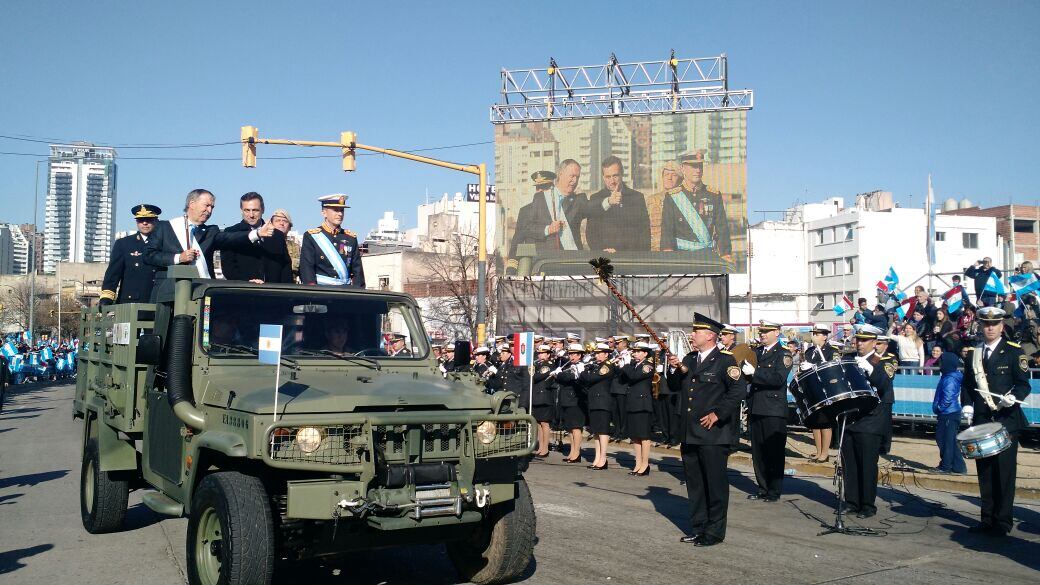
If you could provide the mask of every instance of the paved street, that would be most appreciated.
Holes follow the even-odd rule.
[[[561,463],[556,453],[546,462],[533,462],[528,477],[538,513],[536,560],[525,582],[534,584],[706,582],[717,583],[1036,583],[1040,577],[1040,501],[1019,501],[1014,515],[1020,523],[1009,538],[999,541],[968,535],[963,529],[977,518],[977,498],[908,486],[882,488],[879,515],[864,525],[883,531],[885,537],[817,536],[822,521],[830,521],[833,498],[829,479],[789,477],[781,503],[749,503],[744,496],[754,488],[749,468],[731,469],[730,523],[726,543],[706,550],[677,542],[686,526],[685,486],[680,485],[681,470],[676,459],[665,456],[646,479],[626,475],[633,457],[621,450],[606,472],[594,472]],[[0,419],[0,583],[171,583],[183,583],[185,519],[168,519],[148,511],[133,494],[125,532],[92,537],[81,528],[78,504],[80,424],[70,419],[72,386],[15,387]],[[357,554],[332,564],[312,563],[280,578],[281,583],[428,584],[456,583],[454,573],[441,547],[418,547]]]

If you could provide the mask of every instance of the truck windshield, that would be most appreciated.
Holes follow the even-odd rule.
[[[355,355],[386,359],[408,359],[425,358],[429,352],[427,340],[413,305],[389,299],[302,291],[218,290],[210,290],[205,298],[200,333],[203,347],[210,355],[249,356],[258,349],[260,325],[282,325],[282,356],[336,360],[339,356]]]

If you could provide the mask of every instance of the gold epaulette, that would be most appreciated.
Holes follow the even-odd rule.
[[[974,351],[975,347],[973,346],[965,348],[966,351]]]
[[[896,358],[897,357],[891,354],[886,354],[880,358],[884,361],[885,360],[895,360]]]
[[[727,350],[720,350],[720,353],[727,355],[731,355],[732,357],[733,353],[731,351]]]
[[[1010,341],[1006,341],[1007,345],[1017,348],[1021,348],[1021,345],[1015,342]]]
[[[346,235],[357,238],[357,234],[354,232],[350,230],[344,229],[343,231]]]
[[[308,230],[307,229],[307,233],[312,234],[317,234],[321,232],[323,230],[319,227]]]

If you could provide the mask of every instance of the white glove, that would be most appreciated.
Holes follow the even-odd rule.
[[[745,359],[741,369],[744,374],[748,376],[752,376],[755,372],[756,368]]]
[[[971,426],[973,420],[974,410],[972,405],[967,405],[962,408],[962,416],[966,422],[967,426]]]
[[[497,374],[498,370],[495,366],[489,366],[486,371],[487,375],[492,375]]]
[[[439,365],[439,370],[443,373],[447,373],[447,369],[445,364],[443,363]]]
[[[1000,398],[999,405],[1004,408],[1008,408],[1015,405],[1017,400],[1014,395],[1010,392],[1009,392]]]
[[[553,377],[554,377],[561,373],[563,369],[562,367],[557,367],[557,368],[553,370],[548,374]]]
[[[862,356],[856,356],[855,360],[858,366],[867,376],[871,375],[873,370],[873,366],[869,362],[867,358]]]
[[[812,369],[814,365],[810,362],[804,361],[800,363],[799,368],[802,371],[807,371]]]

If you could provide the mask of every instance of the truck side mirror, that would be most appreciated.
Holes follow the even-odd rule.
[[[471,346],[469,341],[461,340],[455,341],[455,349],[453,366],[457,370],[460,368],[468,368],[471,360]]]
[[[137,348],[136,359],[138,363],[146,365],[155,366],[160,365],[161,353],[161,336],[154,334],[142,334],[137,341]]]

